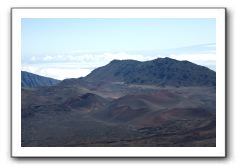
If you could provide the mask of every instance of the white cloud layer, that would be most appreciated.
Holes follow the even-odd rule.
[[[30,62],[26,63],[27,64],[22,63],[22,70],[37,74],[44,76],[50,77],[61,80],[68,78],[74,78],[83,77],[87,75],[93,70],[98,67],[103,66],[107,64],[111,61],[115,59],[119,60],[134,59],[140,61],[145,61],[154,59],[154,57],[140,54],[131,54],[123,52],[116,53],[112,53],[106,52],[108,53],[96,54],[82,54],[60,55],[53,56],[47,55],[40,58],[35,56],[32,57]]]
[[[216,62],[216,54],[172,54],[170,55],[169,56],[169,57],[174,59],[182,61],[182,60],[186,60],[194,63],[197,64],[208,67],[209,68],[213,70],[217,69],[215,68]]]
[[[77,62],[85,64],[88,63],[106,63],[113,60],[114,59],[120,60],[131,59],[135,59],[140,61],[144,61],[154,59],[154,55],[152,56],[142,54],[138,54],[122,52],[113,53],[111,52],[106,52],[104,53],[78,53],[68,54],[52,55],[38,56],[33,56],[27,61],[25,62],[30,63],[34,63],[51,62],[55,62],[53,63],[60,62]]]
[[[157,51],[153,50],[147,51],[137,51],[115,52],[99,52],[95,53],[85,52],[77,52],[57,54],[35,55],[28,57],[23,57],[22,64],[22,70],[49,77],[55,78],[61,80],[67,78],[76,78],[88,75],[94,69],[107,64],[114,59],[121,60],[131,59],[141,61],[146,61],[155,59],[159,57],[168,57],[179,60],[187,60],[194,63],[205,66],[215,71],[216,61],[216,53],[215,55],[216,45],[214,44],[202,44],[204,45],[199,45],[188,47],[173,49]]]
[[[83,77],[89,74],[93,69],[81,68],[77,66],[73,63],[69,64],[69,62],[67,65],[63,65],[59,64],[54,65],[50,64],[40,64],[26,65],[22,66],[22,70],[26,71],[40,75],[53,78],[60,80],[62,80],[68,78],[74,78]],[[69,66],[71,67],[68,67]]]

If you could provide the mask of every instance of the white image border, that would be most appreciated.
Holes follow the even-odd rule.
[[[226,120],[225,122],[226,109],[225,97],[226,91],[225,82],[226,78],[225,73],[225,63],[226,57],[225,42],[225,22],[226,8],[12,8],[12,51],[11,49],[12,57],[12,137],[12,157],[226,157]],[[21,147],[21,18],[215,18],[216,20],[216,147]]]

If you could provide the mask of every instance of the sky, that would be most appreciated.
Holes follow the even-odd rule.
[[[95,68],[105,65],[114,59],[132,59],[141,61],[145,61],[155,59],[159,57],[168,57],[180,60],[188,60],[197,64],[205,66],[215,71],[216,33],[216,24],[215,19],[209,18],[182,19],[138,18],[48,18],[22,18],[21,44],[22,48],[22,70],[62,80],[66,78],[75,78],[88,75]]]

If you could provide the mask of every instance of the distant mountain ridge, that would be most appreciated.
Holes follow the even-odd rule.
[[[102,67],[100,67],[94,70],[86,77],[77,79],[78,81],[99,82],[97,81],[112,82],[123,82],[129,84],[148,84],[164,86],[166,85],[171,86],[216,86],[216,73],[208,68],[206,67],[195,64],[188,61],[180,61],[165,57],[167,58],[159,58],[149,61],[142,62],[134,60],[113,60],[108,64]],[[71,80],[67,80],[75,83],[76,79]],[[66,83],[64,79],[63,83]]]
[[[31,73],[25,71],[21,71],[21,86],[24,87],[28,87],[30,88],[42,86],[52,86],[57,84],[61,81],[59,80],[57,80],[52,78],[46,77]]]

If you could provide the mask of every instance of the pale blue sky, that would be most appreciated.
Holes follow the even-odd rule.
[[[129,59],[147,60],[154,59],[160,56],[170,56],[174,58],[180,55],[184,58],[184,54],[206,55],[211,53],[215,53],[216,33],[216,27],[215,19],[158,19],[124,18],[114,19],[102,18],[96,19],[92,18],[84,19],[67,19],[33,18],[23,18],[22,22],[22,65],[23,69],[34,72],[41,72],[46,76],[52,76],[42,69],[53,68],[55,73],[57,69],[57,64],[62,70],[64,64],[69,66],[73,63],[82,67],[78,69],[95,68],[101,65],[105,65],[110,60],[117,57],[122,59],[131,58]],[[76,76],[84,76],[86,73],[75,75]],[[67,78],[62,76],[60,79]],[[54,74],[53,77],[57,78]],[[36,69],[37,64],[38,70]]]

